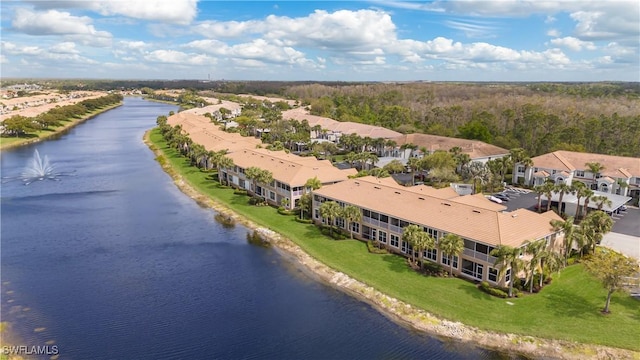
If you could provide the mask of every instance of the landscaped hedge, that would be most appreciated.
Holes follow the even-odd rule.
[[[377,247],[374,245],[372,240],[368,240],[370,241],[367,241],[367,247],[369,252],[375,254],[387,254],[388,252],[386,249],[382,248],[382,249]]]

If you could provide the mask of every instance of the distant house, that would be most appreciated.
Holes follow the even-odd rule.
[[[548,179],[557,184],[563,182],[569,185],[574,181],[583,182],[593,190],[597,190],[603,193],[633,197],[637,199],[640,195],[640,158],[565,151],[557,151],[532,158],[533,166],[527,168],[522,164],[514,164],[513,182],[533,186],[542,184]],[[585,163],[598,163],[604,166],[603,170],[596,174],[591,173]]]
[[[501,158],[510,154],[509,150],[477,140],[473,140],[440,136],[427,134],[415,133],[404,135],[391,139],[396,142],[398,146],[405,144],[412,144],[418,146],[418,148],[425,148],[429,154],[439,150],[448,151],[456,147],[460,148],[462,153],[468,154],[472,161],[476,161],[484,163],[492,159]]]
[[[343,122],[328,118],[309,114],[308,110],[304,108],[295,108],[295,109],[283,111],[283,119],[290,119],[302,122],[306,120],[312,128],[311,135],[312,139],[328,140],[337,143],[342,135],[355,134],[361,137],[368,137],[374,139],[380,138],[387,139],[397,138],[403,134],[383,127],[353,122]],[[314,130],[313,127],[317,127],[321,130]]]

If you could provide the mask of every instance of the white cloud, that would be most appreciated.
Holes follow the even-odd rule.
[[[550,40],[551,44],[562,47],[567,48],[573,51],[580,51],[584,49],[587,50],[596,50],[597,48],[593,42],[580,40],[574,37],[565,37],[563,38],[558,38]]]
[[[60,35],[71,41],[80,42],[85,45],[101,47],[111,46],[111,42],[112,36],[109,32],[96,30],[92,24],[92,19],[85,16],[74,16],[67,12],[63,12],[55,10],[48,10],[44,12],[36,12],[23,8],[17,8],[12,21],[12,29],[30,35],[41,36]]]
[[[173,50],[155,50],[145,55],[144,58],[149,61],[163,63],[185,65],[210,65],[216,62],[213,58],[200,54],[186,53]]]
[[[49,51],[54,53],[65,54],[77,54],[80,52],[75,48],[76,44],[72,42],[63,42],[54,45],[49,48]]]
[[[473,20],[448,20],[444,22],[447,26],[463,32],[466,36],[470,38],[489,37],[494,37],[495,33],[498,29],[493,23],[485,21]]]
[[[37,46],[20,46],[10,42],[2,41],[0,44],[0,48],[3,54],[14,55],[19,55],[34,56],[39,55],[43,53],[43,49]]]
[[[106,16],[119,15],[131,18],[185,25],[190,23],[197,16],[197,0],[168,0],[136,1],[116,0],[52,1],[32,0],[27,2],[32,4],[37,8],[51,9],[70,8],[76,8],[94,11]]]
[[[13,29],[31,35],[57,35],[80,34],[88,34],[102,36],[111,36],[106,32],[99,32],[91,25],[92,19],[85,16],[80,17],[71,15],[69,12],[62,12],[55,10],[49,10],[45,12],[34,12],[28,9],[22,8],[18,8],[15,12],[15,16],[12,22]]]
[[[365,9],[356,11],[340,10],[332,13],[322,10],[317,10],[305,17],[294,18],[271,15],[261,21],[253,20],[245,22],[230,21],[226,22],[206,21],[195,26],[193,30],[202,35],[212,39],[227,38],[236,38],[256,34],[261,34],[263,38],[275,44],[286,46],[298,46],[319,48],[327,50],[343,51],[347,49],[360,49],[387,43],[394,40],[396,29],[389,15],[384,12]]]
[[[562,34],[561,33],[559,30],[555,29],[549,29],[551,30],[547,31],[547,35],[553,37],[558,37]]]

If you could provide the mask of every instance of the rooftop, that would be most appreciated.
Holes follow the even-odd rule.
[[[640,158],[618,156],[588,153],[565,151],[557,151],[532,158],[535,167],[551,169],[566,170],[564,171],[582,170],[589,171],[585,164],[590,162],[593,163],[597,162],[601,164],[605,167],[600,173],[604,176],[608,176],[614,178],[621,178],[640,177]]]
[[[430,153],[439,150],[448,151],[455,147],[461,148],[462,152],[469,154],[472,159],[491,157],[500,157],[509,154],[509,150],[477,140],[472,140],[417,133],[413,133],[399,136],[393,139],[399,146],[408,143],[416,145],[419,147],[425,147]]]
[[[554,232],[549,220],[561,218],[552,212],[540,214],[522,208],[512,212],[502,212],[503,206],[498,207],[485,198],[475,195],[468,195],[459,197],[443,198],[437,196],[438,192],[430,195],[427,190],[422,190],[422,195],[417,189],[391,186],[372,176],[348,180],[316,190],[316,194],[396,217],[412,223],[425,225],[447,233],[454,233],[466,238],[482,242],[493,246],[502,245],[519,246],[527,240],[542,238]]]

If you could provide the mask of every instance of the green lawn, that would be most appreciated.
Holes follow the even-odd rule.
[[[322,235],[316,226],[297,223],[292,216],[279,215],[274,208],[250,206],[246,195],[235,195],[232,190],[222,187],[215,181],[211,180],[211,173],[204,173],[193,167],[173,149],[168,148],[156,128],[151,134],[151,139],[165,154],[167,160],[192,186],[254,222],[278,232],[292,240],[313,257],[333,268],[366,283],[387,294],[447,319],[461,322],[481,329],[604,345],[640,351],[640,302],[624,294],[615,294],[612,300],[611,314],[605,316],[600,313],[607,293],[599,284],[584,272],[581,265],[569,266],[559,275],[555,275],[553,282],[540,293],[522,298],[502,299],[492,297],[480,291],[473,283],[455,278],[436,278],[422,276],[409,269],[404,259],[394,255],[373,255],[368,252],[364,243],[353,240],[334,241]]]

